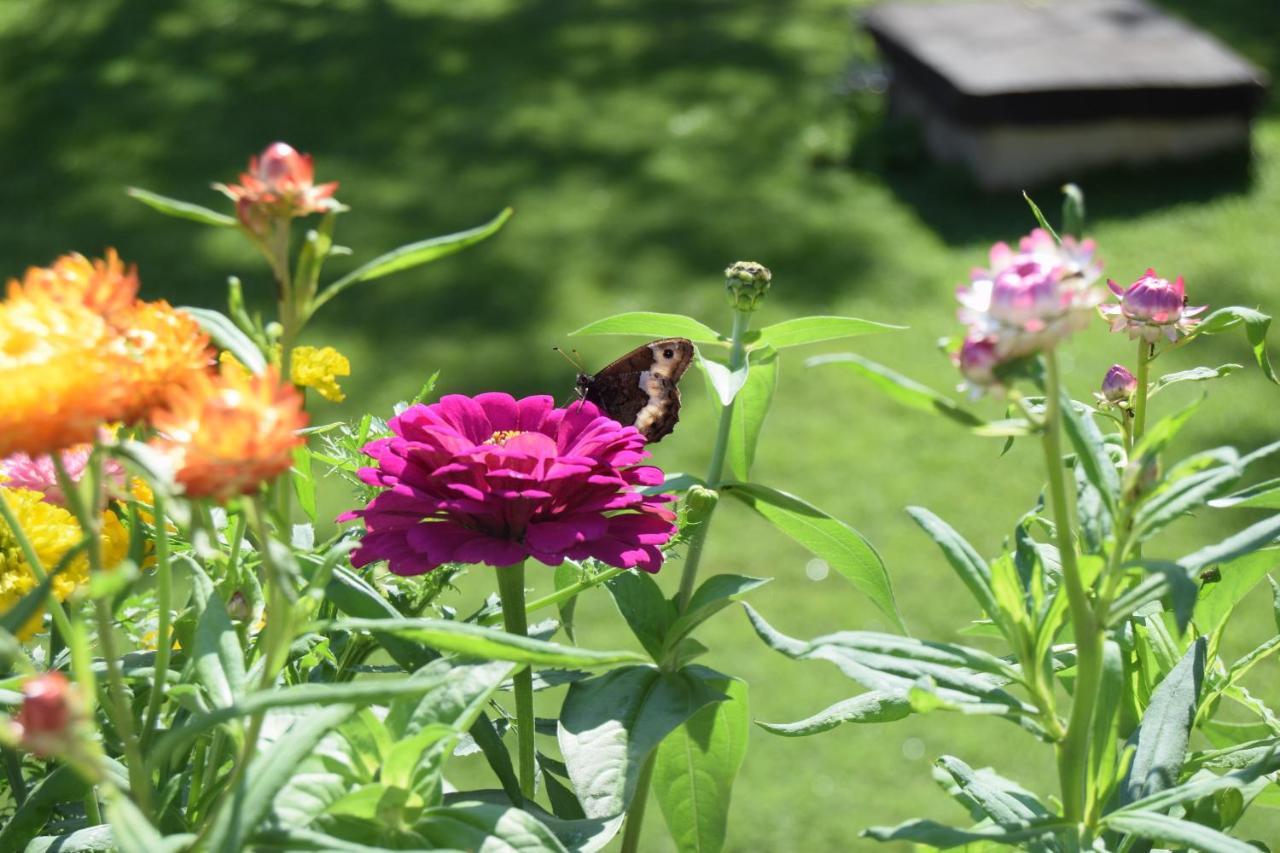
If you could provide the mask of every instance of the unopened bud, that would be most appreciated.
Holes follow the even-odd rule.
[[[719,495],[716,490],[700,485],[694,485],[688,491],[685,498],[687,524],[694,525],[702,523],[711,514],[719,500]]]
[[[66,752],[75,739],[75,729],[83,714],[83,705],[78,691],[61,672],[53,671],[32,678],[23,685],[23,702],[15,721],[20,730],[20,743],[23,748],[42,758]]]
[[[1137,378],[1122,365],[1115,364],[1106,372],[1101,388],[1101,392],[1096,396],[1100,403],[1105,404],[1124,406],[1128,405],[1137,389]]]
[[[731,305],[737,310],[745,312],[756,311],[770,286],[772,275],[769,269],[761,264],[754,262],[741,261],[733,264],[725,270],[726,282],[726,291]]]
[[[244,622],[249,620],[252,614],[252,608],[249,602],[242,592],[237,589],[232,595],[228,601],[226,607],[227,615],[234,621]]]

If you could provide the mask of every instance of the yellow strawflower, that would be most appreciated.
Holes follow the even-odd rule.
[[[324,398],[332,402],[342,402],[345,397],[335,377],[350,375],[350,361],[333,347],[318,348],[310,346],[298,346],[292,350],[291,359],[290,380],[297,386],[313,388]]]
[[[25,533],[45,570],[52,571],[67,552],[82,540],[82,531],[69,510],[44,500],[41,493],[26,489],[0,488],[21,529]],[[0,613],[7,612],[39,583],[8,524],[0,520]],[[102,543],[103,566],[114,567],[126,556],[128,549],[128,534],[114,513],[106,511],[103,518]],[[59,601],[65,601],[89,576],[89,561],[87,553],[81,552],[53,579],[52,590]],[[19,630],[19,639],[26,639],[38,631],[43,619],[39,612]]]

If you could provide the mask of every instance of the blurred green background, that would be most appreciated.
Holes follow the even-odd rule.
[[[841,368],[804,369],[804,356],[851,348],[946,391],[957,378],[933,342],[956,331],[952,293],[995,239],[1013,239],[1034,224],[1020,197],[979,195],[963,178],[918,160],[911,139],[861,125],[843,83],[850,61],[873,56],[845,1],[582,2],[563,0],[296,0],[292,2],[33,0],[0,4],[0,274],[13,275],[71,249],[96,255],[109,245],[140,265],[145,295],[220,308],[232,272],[263,299],[271,288],[263,263],[234,233],[162,218],[122,195],[128,184],[217,207],[226,204],[208,185],[234,179],[250,155],[277,138],[315,155],[318,180],[341,180],[338,197],[355,210],[341,219],[337,239],[355,252],[330,264],[333,276],[399,243],[477,225],[508,204],[517,214],[499,236],[463,255],[355,289],[327,307],[306,342],[338,346],[354,365],[345,405],[315,404],[317,422],[388,408],[440,369],[440,392],[570,393],[574,372],[550,348],[575,345],[597,367],[638,341],[566,338],[572,328],[622,310],[670,310],[728,327],[720,270],[738,258],[765,262],[776,276],[760,325],[806,313],[839,313],[910,325],[910,331],[786,352],[777,403],[762,438],[755,479],[798,494],[859,528],[883,554],[910,630],[925,638],[952,639],[976,610],[933,546],[902,512],[911,503],[934,509],[990,555],[1040,488],[1038,449],[1025,444],[1000,459],[999,444],[891,403]],[[808,740],[783,740],[755,730],[732,810],[731,850],[825,851],[873,848],[857,832],[919,814],[959,823],[965,817],[930,781],[930,762],[945,752],[1000,771],[1046,796],[1055,790],[1049,752],[1008,723],[938,714],[874,728],[845,727]],[[1091,226],[1111,276],[1127,283],[1148,266],[1186,276],[1192,301],[1279,309],[1280,122],[1272,105],[1257,126],[1252,164],[1224,161],[1139,174],[1084,176]],[[843,628],[888,628],[839,575],[810,580],[809,556],[733,505],[716,520],[705,569],[776,577],[752,601],[781,630],[804,638]],[[823,663],[794,664],[763,648],[736,609],[703,629],[713,665],[748,679],[758,720],[797,720],[861,689]],[[1276,437],[1280,395],[1253,367],[1207,389],[1182,385],[1157,399],[1157,413],[1207,390],[1214,399],[1179,442],[1180,449],[1228,443],[1251,448]],[[1280,67],[1280,5],[1246,0],[1163,4],[1215,33],[1274,74]],[[703,472],[712,441],[710,410],[698,378],[689,380],[682,426],[655,451],[666,469]],[[1086,397],[1113,361],[1132,361],[1134,347],[1099,324],[1063,352],[1075,396]],[[1180,524],[1149,551],[1172,557],[1255,519],[1226,511]],[[580,643],[601,648],[630,642],[604,592],[583,601]],[[1242,335],[1209,339],[1156,364],[1161,370],[1250,359]],[[1274,633],[1268,593],[1254,592],[1227,648],[1239,653]],[[1248,824],[1259,838],[1280,839],[1280,819],[1258,812]],[[647,823],[646,850],[670,848],[656,807]],[[1252,677],[1274,699],[1278,664],[1268,660]],[[480,572],[462,583],[468,601],[491,587]],[[870,167],[847,162],[860,132]],[[1057,190],[1041,187],[1036,197],[1056,214]],[[658,577],[674,591],[676,566]],[[327,512],[346,506],[333,489]]]

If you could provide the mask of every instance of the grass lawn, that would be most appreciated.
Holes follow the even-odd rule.
[[[606,314],[635,309],[681,312],[727,328],[720,270],[734,259],[760,260],[775,272],[761,324],[807,313],[847,314],[911,326],[910,330],[851,342],[853,349],[943,390],[957,381],[933,342],[957,331],[951,293],[994,240],[1014,238],[1033,223],[1018,196],[981,196],[955,176],[919,162],[867,173],[842,165],[856,133],[838,83],[850,57],[868,55],[844,1],[567,3],[562,0],[295,0],[279,3],[118,0],[81,4],[34,2],[0,6],[0,273],[13,274],[71,248],[93,254],[111,245],[139,264],[147,295],[220,307],[229,273],[265,299],[270,283],[264,267],[233,235],[161,218],[123,197],[126,184],[218,206],[209,182],[234,179],[248,155],[278,137],[316,155],[319,180],[341,179],[338,197],[355,209],[340,221],[338,240],[356,251],[336,272],[401,242],[476,225],[510,203],[518,212],[500,236],[463,255],[352,291],[325,309],[307,342],[337,345],[354,364],[344,405],[316,404],[316,421],[390,408],[438,368],[442,392],[570,393],[573,374],[550,347],[578,345],[590,365],[602,365],[634,340],[566,338],[569,331]],[[859,528],[885,556],[907,624],[920,637],[949,640],[977,611],[930,542],[902,512],[913,503],[934,509],[990,555],[1038,492],[1039,450],[1024,441],[1001,459],[999,444],[894,404],[837,367],[805,369],[803,357],[843,346],[787,351],[778,395],[760,447],[755,479],[800,495]],[[875,846],[857,839],[859,829],[922,814],[957,823],[965,817],[930,781],[930,762],[943,753],[998,770],[1046,796],[1057,789],[1048,752],[1008,723],[938,714],[874,728],[845,727],[807,740],[782,740],[757,730],[735,793],[730,844],[735,851],[841,851]],[[1128,283],[1147,266],[1186,277],[1193,303],[1242,304],[1280,313],[1280,121],[1272,108],[1258,126],[1251,170],[1219,165],[1081,180],[1109,274]],[[776,577],[751,600],[780,629],[803,638],[843,628],[887,628],[872,606],[838,576],[810,580],[805,553],[732,505],[716,520],[705,569]],[[755,717],[770,721],[797,720],[861,689],[822,663],[793,664],[761,646],[738,610],[726,611],[700,637],[717,650],[707,662],[749,680]],[[1249,449],[1276,437],[1280,392],[1253,367],[1209,388],[1215,403],[1178,442],[1181,449],[1231,443]],[[1169,3],[1275,72],[1280,71],[1280,7],[1242,0],[1203,4]],[[655,450],[667,470],[704,470],[712,439],[710,413],[697,378],[690,378],[681,428]],[[1075,396],[1086,398],[1112,361],[1133,361],[1134,347],[1099,324],[1063,353]],[[1226,511],[1177,525],[1148,551],[1172,558],[1256,519]],[[580,643],[605,648],[629,641],[605,593],[582,602]],[[1161,370],[1250,359],[1243,338],[1231,335],[1173,354]],[[1274,633],[1268,593],[1256,591],[1229,645],[1241,652]],[[1280,818],[1259,811],[1249,820],[1257,837],[1280,839]],[[1183,385],[1156,399],[1159,414],[1204,390]],[[1252,680],[1276,699],[1277,663],[1258,667]],[[645,849],[669,847],[654,807]],[[475,574],[463,586],[475,598],[492,582]],[[1043,207],[1057,210],[1053,188],[1037,191]],[[345,498],[335,490],[326,500],[335,515]],[[658,577],[674,591],[675,566]]]

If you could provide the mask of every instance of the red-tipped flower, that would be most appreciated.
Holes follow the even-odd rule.
[[[1118,304],[1103,305],[1100,309],[1104,316],[1111,320],[1113,331],[1127,330],[1131,339],[1141,338],[1149,343],[1155,343],[1162,335],[1175,342],[1180,334],[1188,334],[1199,321],[1193,318],[1208,306],[1187,307],[1184,279],[1180,276],[1172,282],[1159,277],[1151,267],[1142,276],[1126,288],[1109,279],[1108,286],[1120,299]]]
[[[77,690],[61,672],[51,671],[32,678],[23,685],[23,703],[14,721],[18,729],[22,747],[40,757],[47,757],[64,752],[75,736],[74,729],[83,714],[83,707]]]
[[[240,184],[214,185],[236,202],[237,214],[242,224],[260,234],[270,220],[291,218],[334,209],[339,204],[333,195],[338,186],[337,181],[316,185],[314,181],[314,167],[310,155],[300,153],[285,142],[276,142],[267,146],[259,156],[250,158],[248,171],[240,175]]]

